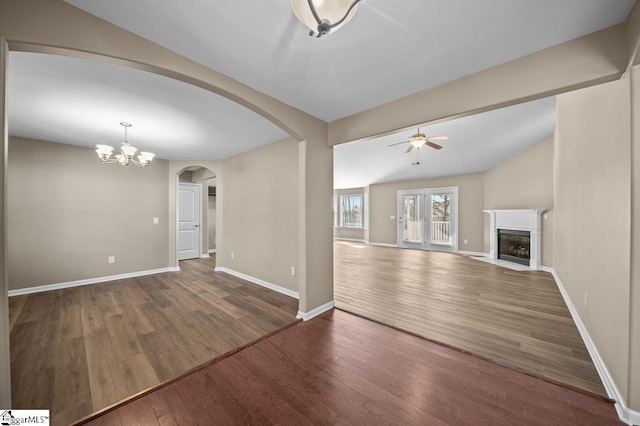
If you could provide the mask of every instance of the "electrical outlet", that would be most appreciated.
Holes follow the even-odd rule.
[[[109,256],[108,259],[108,263],[111,264],[115,263],[115,256]]]
[[[464,245],[468,244],[468,240],[466,239],[464,239],[463,242],[463,244],[466,244]]]
[[[155,217],[153,219],[153,224],[159,224],[159,218]]]
[[[234,254],[233,250],[230,254],[231,259],[233,260],[234,258]]]
[[[390,220],[395,220],[396,218],[396,216],[390,216]]]
[[[290,274],[291,272],[291,276],[295,276],[296,274],[296,267],[292,266],[291,269]]]

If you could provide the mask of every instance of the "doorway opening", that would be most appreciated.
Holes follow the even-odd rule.
[[[458,248],[457,236],[458,214],[458,188],[454,187],[398,191],[397,199],[398,223],[397,233],[398,247],[450,252],[457,252]]]
[[[185,169],[178,174],[177,197],[177,257],[179,261],[198,258],[207,258],[216,251],[216,176],[214,172],[204,167],[194,166]]]

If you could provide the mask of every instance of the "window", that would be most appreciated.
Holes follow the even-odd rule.
[[[342,227],[350,227],[363,228],[363,195],[359,194],[360,195],[346,195],[340,196],[340,223]]]

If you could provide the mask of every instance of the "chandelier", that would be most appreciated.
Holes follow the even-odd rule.
[[[357,9],[357,4],[362,0],[315,0],[315,5],[313,0],[291,0],[293,11],[297,18],[310,29],[309,35],[312,36],[320,37],[332,31],[336,31],[350,21]]]
[[[132,124],[125,122],[120,122],[120,125],[124,127],[124,139],[120,148],[121,149],[120,154],[116,154],[115,158],[111,158],[113,147],[106,145],[102,145],[98,144],[96,151],[103,164],[118,162],[123,168],[127,167],[130,163],[142,168],[146,168],[152,161],[155,155],[154,153],[146,152],[142,152],[138,155],[137,160],[133,158],[138,149],[131,145],[127,137],[127,131],[129,127],[132,127]]]

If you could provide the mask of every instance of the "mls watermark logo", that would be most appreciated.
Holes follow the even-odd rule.
[[[11,410],[13,409],[6,410],[0,409],[0,425],[3,426],[26,425],[33,425],[50,426],[50,419],[49,410]]]

